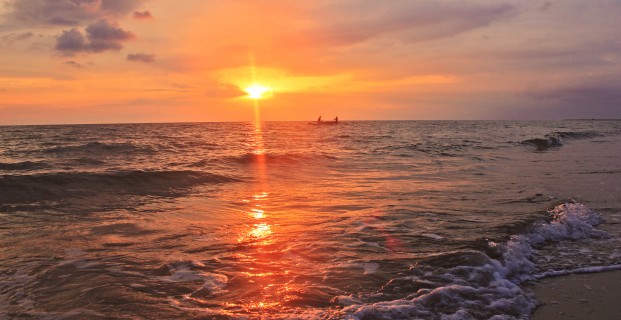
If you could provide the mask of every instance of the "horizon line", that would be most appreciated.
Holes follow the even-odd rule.
[[[492,122],[513,121],[517,122],[538,121],[621,121],[621,118],[568,118],[564,119],[367,119],[345,120],[339,119],[339,123],[360,122],[397,122],[401,121],[416,122],[454,122],[459,121],[463,122],[476,121],[488,121]],[[237,121],[182,121],[160,122],[123,122],[79,123],[51,123],[29,124],[0,124],[0,127],[35,126],[73,126],[100,125],[134,125],[157,124],[195,124],[218,123],[252,123],[257,122],[249,120],[247,121],[235,120]],[[317,120],[267,120],[265,121],[258,121],[262,123],[279,122],[300,122],[315,123]]]

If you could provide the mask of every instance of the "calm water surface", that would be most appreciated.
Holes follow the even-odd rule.
[[[565,273],[613,269],[621,267],[621,121],[503,122],[382,122],[343,122],[336,126],[310,125],[304,122],[155,124],[0,127],[0,318],[35,319],[160,319],[315,318],[338,319],[527,319],[538,302],[525,285],[539,278]]]

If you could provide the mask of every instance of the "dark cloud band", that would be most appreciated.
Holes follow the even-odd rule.
[[[75,28],[65,31],[57,38],[56,49],[57,50],[70,55],[81,52],[101,52],[111,50],[119,50],[123,48],[122,43],[129,40],[133,39],[134,35],[130,32],[122,29],[116,23],[105,20],[100,20],[91,24],[86,27],[86,35],[82,33],[79,29]]]
[[[144,0],[14,0],[8,3],[8,11],[7,18],[12,24],[26,26],[56,25],[65,26],[75,26],[103,18],[113,18],[128,15],[143,4]]]
[[[67,55],[72,55],[78,53],[94,53],[119,50],[123,48],[123,43],[134,38],[134,34],[121,28],[116,21],[123,16],[129,16],[143,4],[145,0],[11,0],[6,5],[8,10],[5,16],[5,20],[16,28],[24,28],[45,26],[54,27],[60,26],[73,27],[57,35],[55,49]],[[142,11],[143,15],[150,15],[150,11]]]

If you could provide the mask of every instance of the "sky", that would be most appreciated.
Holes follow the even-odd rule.
[[[496,1],[486,0],[325,0],[319,1],[247,0],[0,0],[0,125],[23,124],[243,121],[315,120],[321,114],[325,120],[337,116],[342,120],[388,120],[621,118],[621,0]],[[269,89],[262,100],[251,100],[243,89],[255,84]]]

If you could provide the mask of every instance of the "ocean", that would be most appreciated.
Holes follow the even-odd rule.
[[[577,272],[596,272],[621,268],[621,121],[574,120],[570,121],[346,121],[328,126],[297,122],[10,126],[0,127],[0,318],[16,319],[528,319],[539,302],[528,286],[538,279]]]

